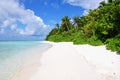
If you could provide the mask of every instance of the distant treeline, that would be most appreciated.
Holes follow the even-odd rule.
[[[57,42],[61,42],[65,41],[67,42],[71,41],[75,43],[73,44],[90,44],[96,46],[104,44],[106,45],[107,49],[111,49],[109,50],[120,52],[120,0],[108,0],[108,2],[104,2],[106,1],[101,2],[99,7],[97,9],[91,10],[90,10],[88,15],[80,17],[79,16],[75,16],[72,20],[73,20],[72,22],[71,20],[68,16],[64,16],[62,19],[62,24],[56,23],[56,27],[53,29],[52,30],[47,37],[46,40]]]

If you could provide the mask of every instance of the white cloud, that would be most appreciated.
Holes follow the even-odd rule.
[[[79,6],[87,10],[92,9],[94,9],[98,7],[100,2],[105,0],[64,0],[64,3],[69,3],[71,5],[75,6]]]
[[[27,9],[21,4],[20,4],[18,0],[1,0],[0,3],[0,30],[1,28],[0,33],[3,32],[1,33],[5,32],[4,33],[6,32],[7,33],[6,29],[9,29],[9,33],[11,29],[11,34],[13,30],[18,34],[27,35],[35,35],[33,34],[38,33],[37,30],[38,32],[39,30],[39,34],[47,34],[47,32],[45,31],[44,32],[40,30],[45,30],[50,26],[44,24],[43,20],[39,17],[35,15],[33,11],[29,9]],[[21,26],[24,25],[26,26]]]
[[[103,1],[107,2],[107,0],[65,0],[62,2],[66,3],[70,4],[70,5],[82,7],[82,8],[86,10],[83,11],[83,15],[88,15],[88,11],[91,9],[93,9],[97,8],[100,4],[99,3]]]
[[[12,29],[10,30],[16,30],[17,26],[17,24],[12,24],[10,28]]]
[[[9,26],[15,22],[15,20],[11,18],[12,19],[7,19],[3,21],[0,21],[3,23],[1,27],[4,28],[8,27]]]
[[[84,10],[83,15],[85,16],[89,14],[88,10]]]

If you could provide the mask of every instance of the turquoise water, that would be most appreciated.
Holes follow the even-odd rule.
[[[0,62],[7,58],[11,57],[12,56],[16,55],[16,52],[18,54],[21,52],[19,51],[26,50],[33,47],[38,46],[41,44],[42,47],[43,43],[41,43],[38,41],[10,41],[12,42],[9,41],[7,42],[0,42]]]
[[[26,59],[30,58],[28,57],[32,58],[33,55],[39,55],[42,53],[37,54],[39,53],[30,53],[29,51],[35,48],[38,48],[38,46],[41,51],[45,50],[49,48],[50,44],[43,43],[39,41],[9,41],[7,42],[0,42],[0,80],[12,80],[12,78],[15,74],[18,70],[19,72],[19,70],[23,63],[25,63]]]

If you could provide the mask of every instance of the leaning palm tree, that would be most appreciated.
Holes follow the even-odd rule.
[[[62,19],[62,27],[67,31],[71,30],[70,29],[70,18],[69,20],[68,16],[64,16]]]

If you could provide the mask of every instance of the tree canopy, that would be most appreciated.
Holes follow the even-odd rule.
[[[46,39],[46,40],[58,42],[63,41],[72,41],[76,44],[87,44],[96,45],[94,46],[105,44],[107,47],[107,49],[112,49],[110,50],[120,52],[120,0],[108,0],[107,4],[105,1],[101,2],[99,7],[97,9],[91,10],[90,10],[88,15],[80,17],[79,16],[75,16],[72,20],[72,23],[71,20],[68,16],[64,16],[62,19],[62,23],[61,24],[57,23],[55,28],[49,33]]]

